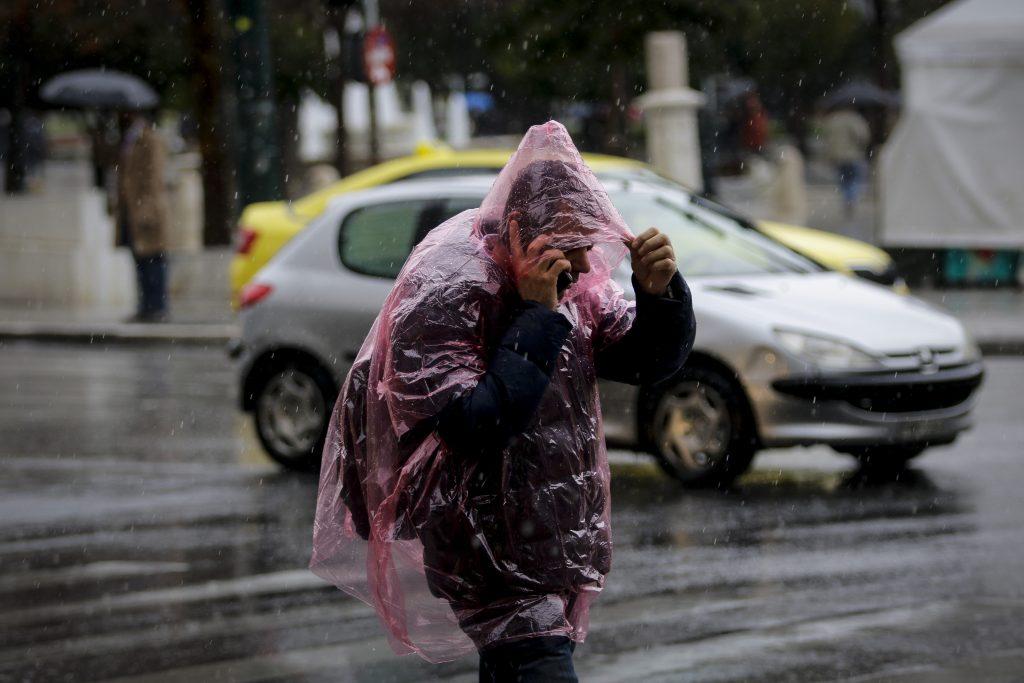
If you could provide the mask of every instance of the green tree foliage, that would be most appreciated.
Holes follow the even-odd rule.
[[[16,37],[20,48],[18,53],[4,49],[0,55],[0,79],[11,79],[16,64],[28,71],[33,96],[42,82],[56,74],[79,68],[106,67],[134,74],[149,82],[161,95],[165,106],[188,109],[193,103],[189,82],[191,70],[187,41],[188,37],[187,4],[179,0],[11,0],[0,4],[0,44],[7,45]],[[323,94],[325,90],[323,44],[324,10],[320,0],[267,0],[275,87],[282,96],[294,99],[305,86]],[[10,95],[8,88],[0,88],[0,107]]]
[[[275,90],[280,99],[291,102],[297,101],[303,90],[308,88],[323,97],[327,97],[328,85],[326,78],[327,70],[324,48],[324,33],[327,23],[326,13],[321,0],[268,0],[267,9]]]
[[[424,79],[436,88],[446,88],[448,76],[482,72],[491,79],[492,91],[513,127],[554,113],[553,105],[576,101],[605,103],[613,123],[604,144],[614,147],[623,129],[623,111],[641,90],[643,62],[642,39],[649,30],[682,27],[693,35],[703,35],[716,15],[712,3],[671,0],[658,4],[637,0],[570,0],[554,3],[547,0],[483,0],[476,2],[445,0],[429,3],[411,3],[406,0],[384,0],[381,8],[398,46],[400,74]]]
[[[890,36],[944,4],[948,0],[862,0],[856,3],[839,0],[667,0],[655,3],[644,0],[521,0],[490,1],[438,0],[429,3],[404,0],[384,0],[381,7],[398,45],[400,74],[423,79],[443,89],[446,75],[481,71],[492,77],[494,93],[506,108],[520,109],[533,119],[551,111],[552,102],[582,101],[609,104],[612,117],[645,89],[643,41],[648,31],[681,30],[686,34],[690,53],[690,82],[696,88],[710,75],[753,77],[771,110],[797,134],[820,96],[857,75],[875,79],[878,63],[892,63]],[[880,39],[871,29],[875,8],[882,8],[888,21]]]
[[[0,58],[0,81],[5,85],[13,79],[15,69],[21,69],[28,84],[28,101],[32,103],[41,84],[50,77],[68,70],[103,66],[135,74],[150,82],[171,106],[180,105],[188,99],[188,78],[182,38],[186,30],[185,16],[176,0],[9,0],[0,4],[0,35],[5,47],[17,42],[18,50],[4,49]],[[0,106],[4,106],[13,95],[7,87],[0,87]]]
[[[424,80],[435,89],[446,88],[450,75],[463,75],[475,72],[494,73],[489,38],[497,29],[496,21],[504,21],[506,15],[500,12],[503,0],[433,0],[426,2],[415,0],[380,0],[380,10],[383,21],[396,42],[398,73],[402,79]]]
[[[451,75],[488,74],[501,105],[534,117],[550,111],[552,102],[596,102],[609,105],[613,118],[644,88],[643,37],[653,30],[682,30],[688,37],[692,84],[698,86],[706,75],[723,74],[754,77],[772,111],[792,123],[805,116],[824,92],[855,75],[876,76],[878,65],[892,63],[891,46],[884,43],[890,36],[943,4],[946,0],[667,0],[655,3],[636,0],[381,0],[381,14],[397,42],[400,79],[422,78],[443,91]],[[10,101],[15,68],[19,63],[33,96],[44,80],[65,70],[103,65],[139,75],[155,85],[166,105],[187,109],[195,104],[187,45],[188,24],[184,0],[8,0],[0,4],[0,107]],[[332,90],[323,48],[323,31],[329,22],[324,0],[266,0],[270,25],[275,87],[280,98],[294,103],[304,87],[326,96]],[[881,47],[871,25],[872,8],[882,6],[889,23],[883,29]]]
[[[648,3],[637,0],[596,0],[592,2],[553,2],[542,0],[515,0],[502,5],[503,16],[489,42],[496,73],[509,88],[531,89],[541,97],[592,100],[610,98],[616,69],[621,71],[629,96],[639,92],[643,68],[643,39],[651,30],[680,29],[703,38],[718,16],[711,3],[683,2]]]
[[[754,78],[770,109],[785,120],[794,134],[802,135],[804,122],[819,98],[830,90],[843,83],[862,67],[869,68],[870,64],[859,65],[851,59],[853,51],[864,36],[864,16],[847,3],[833,0],[762,0],[758,2],[733,5],[723,27],[721,41],[731,71]]]

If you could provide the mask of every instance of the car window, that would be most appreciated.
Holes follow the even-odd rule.
[[[339,250],[342,263],[351,270],[373,276],[392,278],[399,272],[413,245],[421,225],[421,221],[428,220],[427,215],[438,203],[435,199],[391,202],[360,208],[347,215],[342,224],[339,237]]]
[[[688,196],[680,195],[678,203],[657,193],[614,192],[610,194],[614,204],[634,231],[641,231],[651,226],[657,227],[668,235],[675,248],[679,269],[684,276],[728,276],[782,273],[805,273],[821,270],[816,265],[773,241],[746,228],[734,218],[689,202]]]
[[[446,209],[447,215],[446,219],[456,215],[466,210],[479,208],[483,201],[483,196],[475,197],[458,197],[446,199]]]
[[[618,168],[606,169],[596,173],[598,179],[604,182],[641,182],[650,185],[661,185],[679,189],[681,185],[662,176],[651,169],[644,167],[627,167],[623,168]]]
[[[431,230],[464,210],[478,208],[483,198],[479,197],[456,197],[434,202],[421,214],[416,234],[413,241],[413,246],[417,245],[427,234]]]
[[[455,198],[398,201],[364,207],[356,210],[346,216],[342,224],[339,236],[339,252],[342,263],[353,271],[369,275],[388,278],[396,277],[413,247],[421,241],[430,230],[465,210],[479,207],[483,197],[453,197]]]

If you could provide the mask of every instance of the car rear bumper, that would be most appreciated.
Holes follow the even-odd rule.
[[[226,345],[224,350],[233,363],[239,379],[237,400],[239,409],[243,412],[251,412],[253,408],[251,400],[247,400],[246,393],[246,381],[252,370],[254,358],[251,347],[245,344],[242,338],[233,338]]]
[[[778,446],[823,443],[838,446],[893,444],[928,442],[937,444],[952,441],[958,434],[971,426],[970,415],[984,372],[981,362],[929,373],[920,372],[796,377],[775,380],[763,394],[759,411],[761,439],[765,446]]]

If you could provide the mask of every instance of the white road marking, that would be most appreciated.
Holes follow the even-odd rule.
[[[10,592],[27,589],[33,589],[54,584],[64,584],[82,580],[96,580],[188,572],[189,564],[181,562],[148,562],[106,561],[47,570],[35,570],[25,573],[0,576],[0,592]]]
[[[689,643],[676,643],[611,655],[590,655],[581,662],[585,680],[596,683],[630,680],[646,680],[655,676],[686,672],[715,661],[756,661],[757,653],[769,650],[783,649],[791,651],[799,645],[817,642],[839,642],[855,633],[866,629],[899,627],[906,624],[921,625],[949,614],[955,610],[955,602],[925,604],[918,607],[904,607],[838,617],[805,621],[793,624],[697,640]]]
[[[263,594],[295,592],[328,588],[329,584],[305,569],[298,569],[231,579],[219,580],[173,588],[142,591],[110,596],[92,600],[8,611],[1,618],[5,626],[25,624],[47,620],[88,616],[96,614],[157,607],[167,604],[179,605],[183,603],[246,597]]]

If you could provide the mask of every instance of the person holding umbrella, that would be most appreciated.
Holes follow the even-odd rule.
[[[166,150],[161,137],[148,117],[138,112],[124,112],[120,118],[122,140],[117,167],[117,197],[118,245],[130,247],[136,266],[138,297],[137,313],[128,320],[134,322],[161,322],[168,318],[167,274],[167,258],[168,206],[165,185]]]
[[[820,100],[819,106],[826,112],[821,125],[827,160],[835,167],[837,180],[847,218],[852,218],[858,200],[864,191],[868,177],[867,153],[873,138],[871,125],[861,112],[880,111],[900,106],[899,96],[866,81],[854,81],[835,90]]]
[[[43,85],[39,94],[44,101],[62,107],[105,112],[118,110],[121,139],[116,165],[117,172],[115,213],[118,227],[118,246],[130,247],[136,264],[138,296],[138,308],[130,322],[160,322],[168,317],[167,262],[166,256],[169,210],[165,187],[166,151],[162,138],[154,128],[152,116],[142,112],[155,112],[159,102],[156,92],[146,83],[133,75],[105,69],[86,69],[58,75]]]
[[[830,111],[823,120],[823,131],[827,158],[834,166],[846,217],[851,218],[854,214],[856,204],[863,191],[868,172],[866,158],[867,148],[870,141],[870,129],[866,120],[852,107],[839,107]]]

